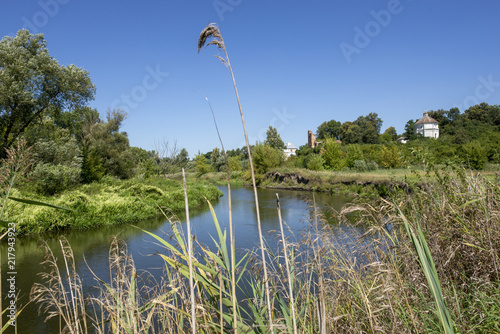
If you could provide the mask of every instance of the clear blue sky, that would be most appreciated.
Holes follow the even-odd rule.
[[[218,51],[212,46],[197,54],[197,43],[200,31],[211,21],[219,24],[236,77],[251,143],[265,139],[265,131],[271,125],[276,126],[283,140],[299,146],[307,143],[307,130],[315,130],[322,122],[333,119],[344,122],[375,111],[383,121],[382,131],[391,126],[401,133],[407,120],[420,118],[425,110],[447,109],[458,106],[462,112],[469,106],[481,101],[500,105],[500,2],[496,0],[472,1],[459,0],[343,1],[180,0],[146,1],[46,0],[34,1],[0,0],[0,35],[11,35],[24,26],[34,33],[44,33],[50,54],[63,65],[74,64],[87,70],[97,88],[96,99],[90,104],[104,114],[108,108],[121,107],[129,112],[122,129],[128,133],[131,145],[153,150],[155,143],[164,139],[186,148],[192,157],[199,150],[206,152],[219,145],[209,108],[203,96],[208,96],[214,109],[226,149],[241,147],[245,142],[229,71],[213,55]]]

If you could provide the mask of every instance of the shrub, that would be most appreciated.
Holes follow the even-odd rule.
[[[380,161],[382,165],[386,168],[396,168],[402,166],[402,158],[401,153],[398,146],[393,144],[388,146],[383,146],[380,152]]]
[[[79,184],[80,180],[80,169],[63,165],[56,165],[43,163],[39,163],[30,176],[34,178],[34,187],[37,192],[44,195],[53,195],[56,193],[66,190]]]
[[[367,162],[366,165],[368,171],[372,171],[378,169],[378,166],[376,162],[372,160],[371,160]]]
[[[354,163],[354,169],[359,172],[363,172],[368,170],[367,163],[366,164],[365,160],[355,160]]]
[[[469,143],[464,145],[463,144],[461,151],[461,155],[463,159],[465,164],[469,166],[473,169],[478,170],[484,169],[484,167],[487,161],[487,153],[485,148],[477,141],[473,141]]]
[[[241,158],[238,154],[237,156],[234,156],[228,157],[229,172],[237,171],[241,171],[242,169]],[[224,169],[225,171],[225,166]]]
[[[324,160],[321,155],[313,155],[309,160],[307,163],[307,168],[311,170],[317,171],[322,170],[324,169],[323,164],[324,166]]]
[[[336,170],[342,170],[346,166],[345,153],[341,150],[341,146],[338,142],[331,140],[327,140],[323,146],[324,150],[322,154],[325,164],[329,169]]]
[[[263,174],[274,168],[281,166],[284,162],[285,158],[282,150],[277,149],[273,148],[268,145],[260,144],[256,145],[252,154],[253,156],[253,162],[255,166],[255,171],[258,173]]]

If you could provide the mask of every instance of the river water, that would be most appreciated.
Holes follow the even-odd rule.
[[[70,242],[74,254],[77,271],[82,279],[85,293],[95,293],[94,287],[97,283],[88,267],[99,277],[107,281],[109,276],[108,256],[111,236],[119,235],[126,243],[138,270],[147,270],[158,278],[162,275],[164,262],[159,256],[151,255],[163,250],[155,243],[153,238],[136,228],[128,225],[122,225],[86,231],[69,231],[63,233],[18,239],[15,248],[15,285],[19,294],[19,304],[26,304],[33,283],[42,281],[39,274],[44,271],[41,263],[44,259],[45,252],[39,241],[45,240],[59,260],[62,269],[62,261],[59,240],[62,235]],[[280,196],[283,219],[289,228],[285,233],[293,240],[298,240],[302,231],[308,228],[313,214],[311,207],[313,194],[309,192],[286,190],[258,189],[263,234],[272,248],[277,244],[276,231],[280,229],[276,206],[276,192]],[[233,223],[235,227],[235,240],[237,249],[252,249],[258,245],[258,233],[253,192],[251,188],[232,188]],[[22,312],[18,319],[17,333],[59,333],[59,323],[57,319],[45,322],[45,315],[38,315],[38,305],[29,304]],[[214,245],[211,236],[216,237],[216,232],[208,206],[190,211],[192,231],[198,242],[210,246]],[[349,201],[345,196],[325,194],[315,194],[316,202],[320,211],[327,212],[330,207],[338,210]],[[170,223],[164,218],[158,218],[134,224],[140,228],[162,236],[170,235]],[[227,188],[221,188],[225,195],[217,202],[212,204],[222,227],[226,226],[229,234],[228,215]],[[7,272],[11,271],[7,266],[7,244],[1,244],[0,249],[2,256],[2,294],[3,308],[6,309],[8,287]],[[178,215],[184,230],[186,225],[183,215]],[[14,333],[13,328],[9,328],[7,333]],[[4,317],[4,324],[8,320]]]

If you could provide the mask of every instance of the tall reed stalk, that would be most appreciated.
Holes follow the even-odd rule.
[[[288,256],[286,239],[285,237],[282,218],[281,214],[281,210],[280,201],[278,193],[276,193],[277,203],[277,208],[279,221],[283,246],[284,255],[287,274],[289,291],[290,297],[291,310],[293,323],[293,334],[297,334],[297,327],[295,307],[293,286],[294,288],[294,281],[292,281],[292,277],[290,269],[290,259]]]
[[[212,22],[201,31],[198,43],[198,52],[204,47],[211,45],[214,45],[224,52],[225,57],[216,56],[230,71],[237,100],[243,127],[248,154],[254,193],[256,212],[258,227],[259,238],[263,267],[266,299],[270,330],[273,331],[273,324],[271,303],[268,277],[266,261],[266,255],[262,231],[256,183],[251,151],[243,113],[236,83],[234,75],[228,55],[223,38],[217,25]],[[208,39],[213,39],[206,44]]]
[[[196,334],[196,308],[194,286],[193,263],[192,256],[193,258],[192,241],[191,228],[189,216],[189,211],[187,191],[186,181],[184,168],[182,168],[183,186],[184,190],[185,204],[186,220],[187,224],[188,244],[188,253],[189,275],[190,296],[191,304],[191,323],[192,333]]]
[[[233,316],[234,328],[235,334],[239,333],[238,332],[238,327],[237,310],[236,306],[237,302],[236,289],[236,278],[235,271],[236,267],[235,260],[235,242],[233,226],[232,215],[232,207],[231,192],[230,177],[229,164],[228,159],[218,127],[214,112],[212,107],[207,97],[205,98],[210,108],[213,117],[214,123],[219,140],[221,144],[222,152],[224,156],[225,162],[227,182],[228,194],[228,213],[229,217],[230,237],[231,266],[231,286],[232,296]],[[222,302],[221,305],[222,308]],[[222,328],[221,331],[222,334]]]

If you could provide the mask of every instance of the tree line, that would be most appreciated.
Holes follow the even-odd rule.
[[[246,147],[221,152],[218,147],[207,153],[199,152],[191,162],[187,150],[165,140],[155,143],[155,149],[150,151],[130,146],[127,134],[120,129],[127,115],[120,109],[108,109],[103,117],[99,111],[86,105],[95,97],[95,87],[88,72],[73,65],[63,66],[50,56],[43,35],[20,30],[15,37],[4,37],[0,42],[0,157],[5,157],[5,151],[20,139],[32,147],[33,166],[27,184],[40,193],[53,194],[78,185],[101,180],[105,177],[127,178],[177,173],[182,167],[200,174],[225,171],[225,152],[228,159],[228,167],[231,172],[244,172],[248,167],[248,153]],[[398,134],[392,126],[381,132],[383,122],[375,112],[344,123],[331,119],[317,126],[316,136],[321,145],[312,148],[305,144],[298,149],[295,156],[285,159],[283,152],[285,145],[276,128],[270,126],[266,133],[266,140],[251,147],[256,171],[261,174],[281,166],[305,168],[313,170],[336,170],[351,169],[363,171],[379,168],[395,168],[423,164],[462,164],[473,169],[483,169],[487,163],[500,164],[500,106],[481,103],[466,109],[463,114],[457,109],[429,111],[429,115],[439,122],[440,137],[434,140],[415,135],[414,125],[419,120],[408,120],[404,133]],[[397,141],[398,137],[405,137],[409,142],[403,145]]]

